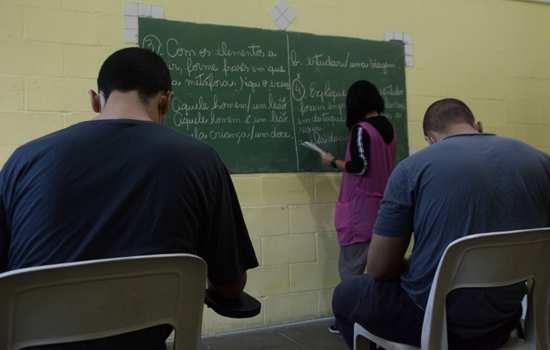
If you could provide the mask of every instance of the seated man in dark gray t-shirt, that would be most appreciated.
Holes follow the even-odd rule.
[[[172,80],[168,69],[161,57],[151,51],[139,48],[126,48],[113,53],[102,65],[98,78],[98,93],[90,91],[92,108],[99,114],[92,120],[85,121],[25,144],[15,151],[0,172],[0,272],[33,266],[105,258],[166,253],[190,253],[199,255],[206,260],[211,291],[222,302],[239,296],[246,282],[246,270],[258,265],[229,173],[217,153],[210,147],[192,138],[161,125],[170,105]],[[156,350],[165,348],[164,342],[172,330],[170,326],[160,326],[141,331],[95,341],[48,346],[43,349],[81,350],[136,349]]]
[[[368,274],[341,284],[334,293],[333,306],[338,325],[351,347],[354,321],[362,324],[375,334],[394,341],[420,346],[422,319],[435,272],[445,248],[453,241],[470,234],[550,226],[550,156],[519,141],[479,132],[471,110],[462,102],[451,98],[435,102],[427,111],[424,120],[424,133],[431,146],[405,159],[396,167],[388,183],[375,227],[367,265]],[[521,284],[502,288],[456,290],[447,299],[448,330],[450,347],[456,349],[495,349],[507,341],[511,330],[517,326],[521,311],[521,300],[525,293],[525,286]],[[413,231],[414,235],[414,250],[407,264],[403,259]]]

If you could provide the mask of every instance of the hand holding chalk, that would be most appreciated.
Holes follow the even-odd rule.
[[[335,158],[331,153],[327,152],[326,152],[321,156],[323,164],[326,166],[331,166],[333,161],[335,160]]]

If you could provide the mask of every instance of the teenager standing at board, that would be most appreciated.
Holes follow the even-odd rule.
[[[379,207],[387,181],[394,166],[396,145],[396,135],[393,127],[389,120],[383,115],[384,109],[384,101],[375,85],[362,79],[352,84],[347,93],[346,102],[346,126],[350,130],[346,153],[345,160],[336,159],[332,154],[326,153],[322,156],[322,160],[325,165],[334,167],[342,171],[341,187],[335,211],[335,224],[338,242],[340,246],[339,265],[339,273],[342,281],[364,273],[366,267],[368,248]],[[331,326],[330,330],[335,333],[339,331]]]

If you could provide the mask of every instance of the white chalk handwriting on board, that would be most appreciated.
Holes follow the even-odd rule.
[[[162,55],[172,75],[172,87],[176,95],[172,100],[169,126],[212,145],[231,168],[248,172],[252,169],[263,169],[285,171],[321,170],[318,160],[298,146],[305,141],[311,141],[332,152],[341,152],[347,139],[345,99],[348,87],[353,81],[373,77],[386,101],[387,113],[392,119],[406,124],[406,103],[403,60],[385,53],[399,51],[397,47],[389,49],[390,43],[354,42],[369,48],[376,47],[373,54],[353,45],[341,45],[337,38],[326,39],[305,34],[262,31],[258,34],[251,29],[203,25],[165,21],[169,29],[140,32],[140,45]],[[247,158],[269,162],[265,168],[249,166],[241,160]],[[186,33],[204,33],[205,27],[209,35],[202,41],[198,36]],[[331,44],[325,45],[327,39]]]

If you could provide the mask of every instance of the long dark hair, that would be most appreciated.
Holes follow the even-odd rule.
[[[348,90],[346,98],[346,111],[347,115],[346,122],[346,126],[350,129],[358,122],[365,117],[367,113],[374,112],[383,113],[385,108],[385,103],[380,93],[375,85],[368,81],[364,80],[360,80],[353,83]]]

